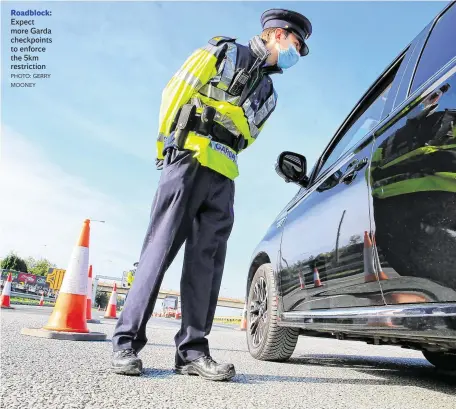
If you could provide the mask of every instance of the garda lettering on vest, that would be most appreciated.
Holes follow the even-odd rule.
[[[226,146],[220,143],[213,141],[211,141],[211,148],[221,153],[229,158],[229,159],[235,163],[237,163],[237,155],[233,152]]]

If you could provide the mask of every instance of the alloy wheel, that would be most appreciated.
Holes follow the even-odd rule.
[[[264,277],[260,277],[254,286],[252,298],[250,305],[250,309],[249,313],[250,317],[250,321],[249,330],[253,346],[256,348],[262,343],[267,330],[268,304],[268,290],[266,281]]]

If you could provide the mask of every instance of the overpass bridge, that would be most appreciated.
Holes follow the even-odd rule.
[[[111,281],[115,281],[117,284],[117,293],[125,295],[128,293],[129,288],[124,286],[121,279],[112,277],[102,276],[96,276],[93,280],[93,295],[95,295],[97,291],[105,292],[109,294],[112,292],[113,284],[99,279],[107,279]],[[219,297],[218,301],[217,306],[233,308],[238,309],[244,309],[244,300],[225,297]],[[160,289],[158,295],[158,299],[162,299],[169,295],[180,296],[179,292],[174,290]]]

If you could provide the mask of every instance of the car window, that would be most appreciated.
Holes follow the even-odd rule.
[[[418,64],[411,88],[411,93],[417,89],[447,63],[456,56],[456,6],[453,5],[440,17],[433,29],[427,41],[421,57]]]
[[[363,109],[361,107],[361,112],[358,118],[349,128],[347,131],[332,150],[319,171],[319,175],[327,169],[335,163],[338,159],[362,140],[366,134],[378,124],[382,119],[382,115],[389,91],[390,91],[393,77],[392,77],[378,97],[369,105]]]

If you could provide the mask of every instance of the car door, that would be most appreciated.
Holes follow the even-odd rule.
[[[374,258],[372,249],[374,238],[371,233],[370,207],[369,202],[368,169],[373,147],[373,133],[382,119],[383,111],[394,79],[402,60],[398,60],[395,65],[392,65],[362,99],[335,136],[318,162],[310,178],[310,184],[287,210],[286,215],[282,222],[283,229],[278,266],[284,311],[297,311],[345,307],[360,307],[385,304],[374,266],[379,261]]]
[[[456,302],[456,41],[456,4],[452,4],[436,19],[431,31],[425,33],[426,43],[415,56],[412,68],[402,83],[407,84],[406,94],[396,98],[396,105],[387,122],[376,138],[370,170],[372,205],[371,211],[376,238],[376,249],[381,260],[378,272],[381,276],[380,284],[387,304]]]

